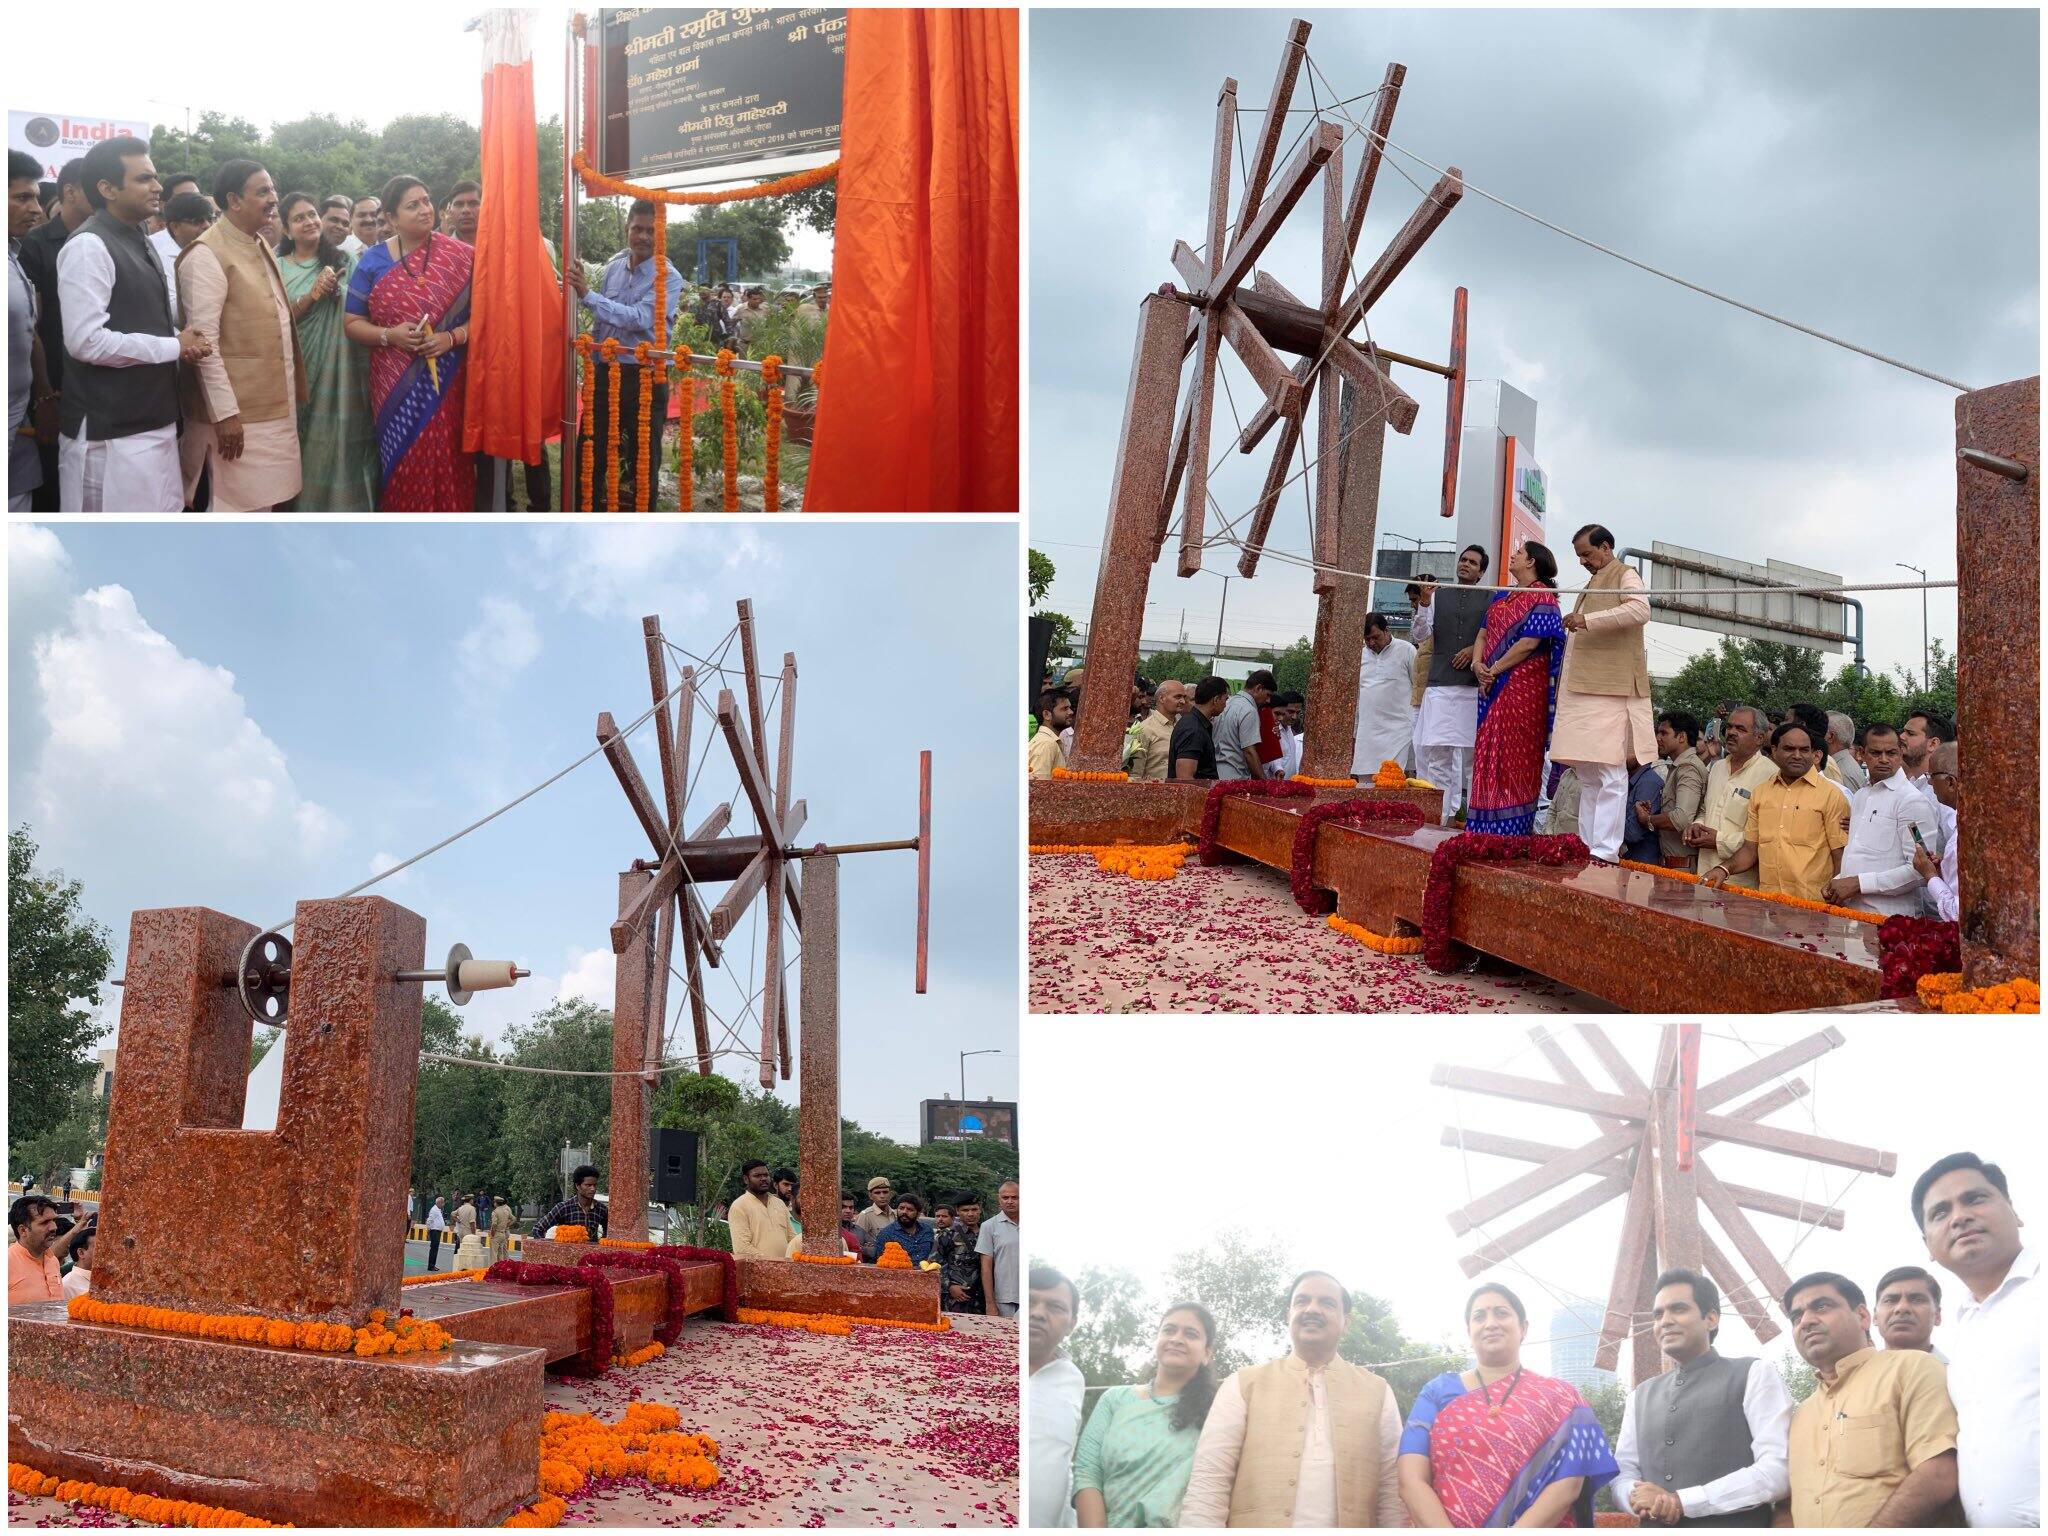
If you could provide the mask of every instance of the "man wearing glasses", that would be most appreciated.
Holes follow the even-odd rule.
[[[1925,883],[1927,900],[1942,920],[1959,921],[1957,809],[1959,789],[1959,751],[1954,741],[1943,741],[1931,752],[1928,785],[1936,799],[1941,828],[1941,850],[1938,863],[1925,849],[1915,849],[1914,868]]]

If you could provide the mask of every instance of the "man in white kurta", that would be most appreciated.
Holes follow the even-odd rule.
[[[1651,611],[1639,574],[1615,558],[1612,534],[1598,525],[1589,525],[1574,536],[1574,552],[1592,578],[1563,624],[1568,632],[1550,750],[1552,760],[1572,766],[1580,783],[1579,835],[1594,857],[1611,862],[1619,859],[1626,825],[1629,760],[1652,763],[1657,758],[1643,636]]]
[[[1485,575],[1491,560],[1485,550],[1474,544],[1461,551],[1457,564],[1457,587],[1439,588],[1415,610],[1412,632],[1416,645],[1428,640],[1432,646],[1427,685],[1416,713],[1413,736],[1414,753],[1418,775],[1442,790],[1442,823],[1450,826],[1463,807],[1477,727],[1477,680],[1472,668],[1472,652],[1491,594],[1471,590]]]
[[[1415,646],[1406,640],[1393,637],[1385,616],[1372,612],[1365,620],[1364,652],[1361,657],[1352,774],[1370,776],[1386,761],[1396,761],[1406,770],[1411,767],[1414,711],[1410,703]]]

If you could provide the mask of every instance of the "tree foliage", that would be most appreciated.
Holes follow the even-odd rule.
[[[358,119],[342,120],[325,113],[274,125],[267,135],[246,119],[221,112],[206,112],[189,135],[183,129],[158,125],[151,137],[152,158],[160,174],[184,172],[199,176],[202,190],[212,194],[215,173],[231,158],[249,158],[268,169],[281,195],[298,190],[319,197],[338,192],[354,197],[376,194],[390,177],[403,173],[422,179],[439,206],[456,180],[481,176],[480,130],[453,114],[409,114],[394,118],[378,131]],[[546,194],[549,154],[545,135],[536,136],[542,192],[541,206],[544,226],[550,201]],[[559,206],[560,142],[557,123],[552,147],[554,199]]]
[[[573,1077],[450,1067],[470,1078],[503,1076],[501,1129],[496,1139],[506,1183],[518,1200],[547,1204],[558,1198],[560,1150],[565,1145],[590,1146],[595,1164],[603,1168],[609,1161],[611,1091],[608,1077]],[[612,1070],[612,1017],[609,1011],[578,998],[555,1002],[507,1032],[505,1059],[520,1065],[602,1073]]]
[[[1902,666],[1889,675],[1862,673],[1848,666],[1827,677],[1821,653],[1786,644],[1723,636],[1714,651],[1691,658],[1681,670],[1658,690],[1658,709],[1680,708],[1704,720],[1712,716],[1723,698],[1751,703],[1777,714],[1795,702],[1811,702],[1826,710],[1845,712],[1861,727],[1876,720],[1899,725],[1913,709],[1931,709],[1953,721],[1956,707],[1956,662],[1939,639],[1930,643],[1933,688],[1926,688]]]
[[[1056,574],[1054,562],[1040,551],[1031,548],[1028,552],[1027,597],[1032,617],[1048,621],[1052,626],[1047,653],[1048,661],[1066,658],[1072,654],[1075,625],[1071,617],[1063,613],[1040,610],[1038,606],[1045,596]]]
[[[89,1082],[77,1086],[59,1108],[59,1117],[44,1129],[24,1139],[10,1124],[10,1131],[15,1138],[10,1148],[10,1165],[15,1173],[32,1174],[45,1191],[62,1186],[74,1170],[84,1167],[90,1154],[104,1145],[105,1101],[95,1096]]]
[[[1277,689],[1282,692],[1299,692],[1306,696],[1311,669],[1312,647],[1309,637],[1304,636],[1278,653],[1268,650],[1261,653],[1260,660],[1274,675]]]
[[[9,832],[8,1006],[9,1118],[10,1147],[31,1141],[53,1130],[67,1118],[75,1091],[90,1081],[96,1065],[89,1051],[103,1033],[93,1008],[111,963],[110,934],[83,913],[81,885],[57,872],[36,869],[37,846],[25,824]]]
[[[1156,653],[1142,660],[1139,669],[1143,676],[1156,682],[1172,679],[1191,685],[1199,682],[1210,674],[1208,664],[1197,658],[1183,646],[1173,650]]]

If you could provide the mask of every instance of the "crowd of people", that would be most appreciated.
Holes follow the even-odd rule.
[[[1411,640],[1398,637],[1385,613],[1365,619],[1351,772],[1363,780],[1391,760],[1443,792],[1443,824],[1499,834],[1577,834],[1595,858],[1680,868],[1711,886],[1730,885],[1887,915],[1957,916],[1959,756],[1953,722],[1922,708],[1898,722],[1863,721],[1801,701],[1775,713],[1730,699],[1705,723],[1683,709],[1653,709],[1643,633],[1652,613],[1638,573],[1615,557],[1613,534],[1596,524],[1575,533],[1572,548],[1590,580],[1569,614],[1555,594],[1556,557],[1534,540],[1515,548],[1507,561],[1512,588],[1494,594],[1481,585],[1491,561],[1477,544],[1460,551],[1456,586],[1408,583]],[[1254,670],[1237,692],[1218,676],[1194,683],[1134,681],[1123,765],[1133,780],[1288,778],[1301,770],[1301,694],[1279,691],[1271,670]],[[1041,691],[1026,772],[1043,779],[1067,763],[1084,668]]]
[[[2037,1254],[2025,1246],[2004,1173],[1967,1151],[1940,1158],[1914,1182],[1910,1210],[1929,1258],[1961,1284],[1939,1352],[1932,1331],[1943,1319],[1942,1285],[1926,1267],[1902,1264],[1877,1280],[1875,1312],[1858,1282],[1832,1270],[1803,1274],[1777,1299],[1814,1386],[1798,1404],[1771,1362],[1717,1352],[1723,1300],[1710,1277],[1677,1267],[1657,1276],[1647,1328],[1669,1364],[1632,1388],[1613,1444],[1575,1387],[1526,1366],[1527,1309],[1511,1288],[1483,1282],[1463,1310],[1471,1364],[1425,1383],[1404,1416],[1386,1379],[1339,1353],[1352,1318],[1352,1296],[1332,1274],[1313,1270],[1294,1278],[1285,1302],[1288,1355],[1217,1378],[1211,1364],[1226,1345],[1211,1311],[1194,1299],[1173,1304],[1160,1320],[1146,1380],[1094,1389],[1062,1348],[1085,1303],[1073,1281],[1053,1268],[1033,1267],[1029,1278],[1030,1522],[1033,1526],[1591,1526],[1599,1489],[1646,1525],[2038,1527],[2041,1321]]]
[[[476,180],[455,181],[440,202],[417,176],[395,175],[372,193],[283,191],[256,160],[229,159],[205,188],[190,174],[161,175],[142,140],[122,136],[102,141],[44,183],[35,157],[9,152],[10,511],[507,511],[495,462],[463,448],[471,303],[483,190]],[[615,337],[625,349],[654,341],[654,205],[639,200],[628,213],[626,246],[593,280],[575,263],[567,278],[598,342]],[[619,368],[623,407],[614,406],[610,370],[597,370],[593,419],[582,426],[594,444],[594,505],[603,506],[610,475],[608,423],[618,409],[622,506],[628,506],[638,443],[639,364]],[[685,307],[719,345],[744,349],[765,315],[766,289],[690,289],[664,257],[671,324]],[[779,293],[778,305],[823,321],[830,290]],[[529,509],[549,509],[546,463],[523,466]],[[653,389],[651,461],[661,462],[666,382]]]

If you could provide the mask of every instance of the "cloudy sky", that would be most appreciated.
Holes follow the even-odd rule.
[[[2038,11],[1492,11],[1445,9],[1311,11],[1310,55],[1343,94],[1372,91],[1391,60],[1408,66],[1391,140],[1552,222],[1750,302],[1978,387],[2039,372]],[[1470,289],[1470,377],[1504,380],[1539,400],[1537,455],[1550,476],[1554,527],[1602,520],[1628,545],[1665,540],[1757,562],[1773,557],[1866,581],[1915,580],[1895,560],[1954,577],[1953,391],[1733,310],[1571,243],[1469,194],[1367,318],[1381,345],[1439,361],[1446,355],[1453,288]],[[1030,23],[1031,541],[1061,568],[1048,605],[1087,622],[1140,297],[1170,278],[1173,240],[1203,242],[1216,91],[1228,74],[1247,108],[1265,105],[1291,12],[1037,10]],[[1389,434],[1379,531],[1438,539],[1444,381],[1396,368],[1421,410],[1411,436]],[[1229,583],[1226,640],[1283,645],[1310,630],[1314,610],[1305,573],[1268,562],[1254,584]],[[1145,634],[1211,639],[1234,549],[1217,546],[1189,581],[1155,567]],[[1389,155],[1357,249],[1362,272],[1422,199],[1394,166],[1427,188],[1435,174]],[[1920,664],[1919,595],[1866,599],[1872,667]],[[1319,204],[1313,191],[1261,263],[1299,294],[1316,288]],[[1211,479],[1215,498],[1234,516],[1257,498],[1272,437]],[[1660,623],[1650,630],[1652,669],[1673,670],[1712,637]],[[1284,497],[1272,547],[1305,551],[1306,515],[1298,485]],[[1954,640],[1954,594],[1932,594],[1931,631]],[[1257,396],[1234,358],[1224,365],[1242,413]]]
[[[94,11],[94,25],[110,34],[146,39],[148,45],[96,51],[89,69],[38,68],[34,81],[16,81],[9,93],[10,109],[139,120],[182,128],[210,110],[242,116],[264,129],[320,112],[364,122],[375,132],[397,115],[446,112],[482,126],[482,34],[463,30],[489,7],[463,0],[416,0],[402,8],[384,5],[359,17],[340,7],[299,12],[290,27],[306,29],[296,46],[280,38],[277,7],[238,0],[208,5],[206,27],[165,27],[160,7],[118,0]],[[534,91],[537,120],[562,114],[566,7],[533,7]],[[28,58],[78,58],[65,12],[45,8],[21,19],[14,32]],[[789,232],[794,264],[830,270],[832,240],[805,226]]]
[[[1034,1017],[1026,1093],[1039,1121],[1135,1130],[1145,1150],[1135,1169],[1172,1208],[1172,1220],[1145,1245],[1103,1241],[1105,1200],[1125,1199],[1117,1157],[1104,1158],[1101,1137],[1041,1141],[1031,1156],[1032,1256],[1074,1272],[1091,1265],[1132,1269],[1162,1285],[1171,1256],[1234,1226],[1391,1303],[1409,1338],[1455,1338],[1468,1282],[1457,1262],[1484,1239],[1454,1236],[1445,1216],[1531,1167],[1439,1145],[1446,1126],[1575,1147],[1599,1134],[1586,1116],[1430,1085],[1436,1062],[1556,1081],[1524,1025],[1484,1018],[1425,1033],[1333,1025],[1271,1037],[1232,1023],[1120,1021],[1113,1031],[1088,1022]],[[1703,1156],[1721,1178],[1842,1210],[1844,1227],[1832,1232],[1758,1214],[1751,1218],[1766,1245],[1792,1275],[1834,1268],[1870,1289],[1892,1266],[1918,1263],[1958,1290],[1929,1259],[1908,1210],[1913,1179],[1938,1157],[1965,1148],[2004,1166],[2022,1219],[2037,1212],[2047,1174],[2029,1085],[2041,1057],[2038,1032],[1992,1021],[1944,1022],[1937,1041],[1912,1020],[1841,1020],[1846,1043],[1796,1074],[1812,1092],[1765,1123],[1896,1153],[1897,1175],[1861,1174],[1722,1143]],[[1552,1314],[1567,1297],[1606,1298],[1624,1207],[1619,1199],[1534,1244],[1491,1273],[1514,1288],[1530,1310],[1531,1365],[1546,1368]],[[1700,1058],[1702,1083],[1822,1029],[1823,1020],[1782,1018],[1707,1021]],[[1647,1078],[1657,1055],[1658,1025],[1625,1019],[1601,1027]],[[1496,1237],[1594,1181],[1581,1177],[1487,1226]],[[1733,1313],[1724,1316],[1723,1349],[1754,1353],[1753,1335]],[[1551,1025],[1599,1087],[1609,1083],[1586,1046]],[[1792,1345],[1784,1332],[1762,1348],[1772,1358]],[[1085,1051],[1088,1072],[1063,1069]]]
[[[1015,1098],[1018,940],[1015,725],[1005,686],[1021,666],[1014,615],[1019,563],[1014,529],[960,524],[752,526],[354,524],[198,525],[9,526],[9,826],[30,825],[45,862],[83,882],[87,912],[114,931],[118,976],[132,910],[203,904],[263,925],[289,918],[298,899],[336,894],[457,830],[590,750],[600,709],[627,724],[650,702],[640,617],[657,612],[672,643],[708,658],[734,624],[737,598],[753,597],[764,671],[793,649],[799,668],[794,794],[809,801],[805,843],[886,840],[916,835],[918,749],[934,751],[931,987],[913,994],[915,854],[851,855],[842,862],[841,1011],[844,1112],[875,1130],[914,1143],[918,1100],[959,1090],[959,1050],[1002,1050],[966,1063],[973,1097]],[[485,1037],[572,992],[610,1006],[617,871],[652,851],[601,757],[473,835],[375,888],[427,917],[430,960],[456,942],[536,971],[513,991],[478,993],[464,1020]],[[692,825],[738,790],[722,741],[707,759],[690,799]],[[705,973],[709,1006],[733,1022],[746,1004],[731,967]],[[731,939],[740,974],[759,984],[759,902]],[[633,738],[644,775],[659,782],[651,724]],[[693,756],[703,756],[710,720],[699,710]],[[751,1081],[753,1062],[726,1058],[721,1069]]]

